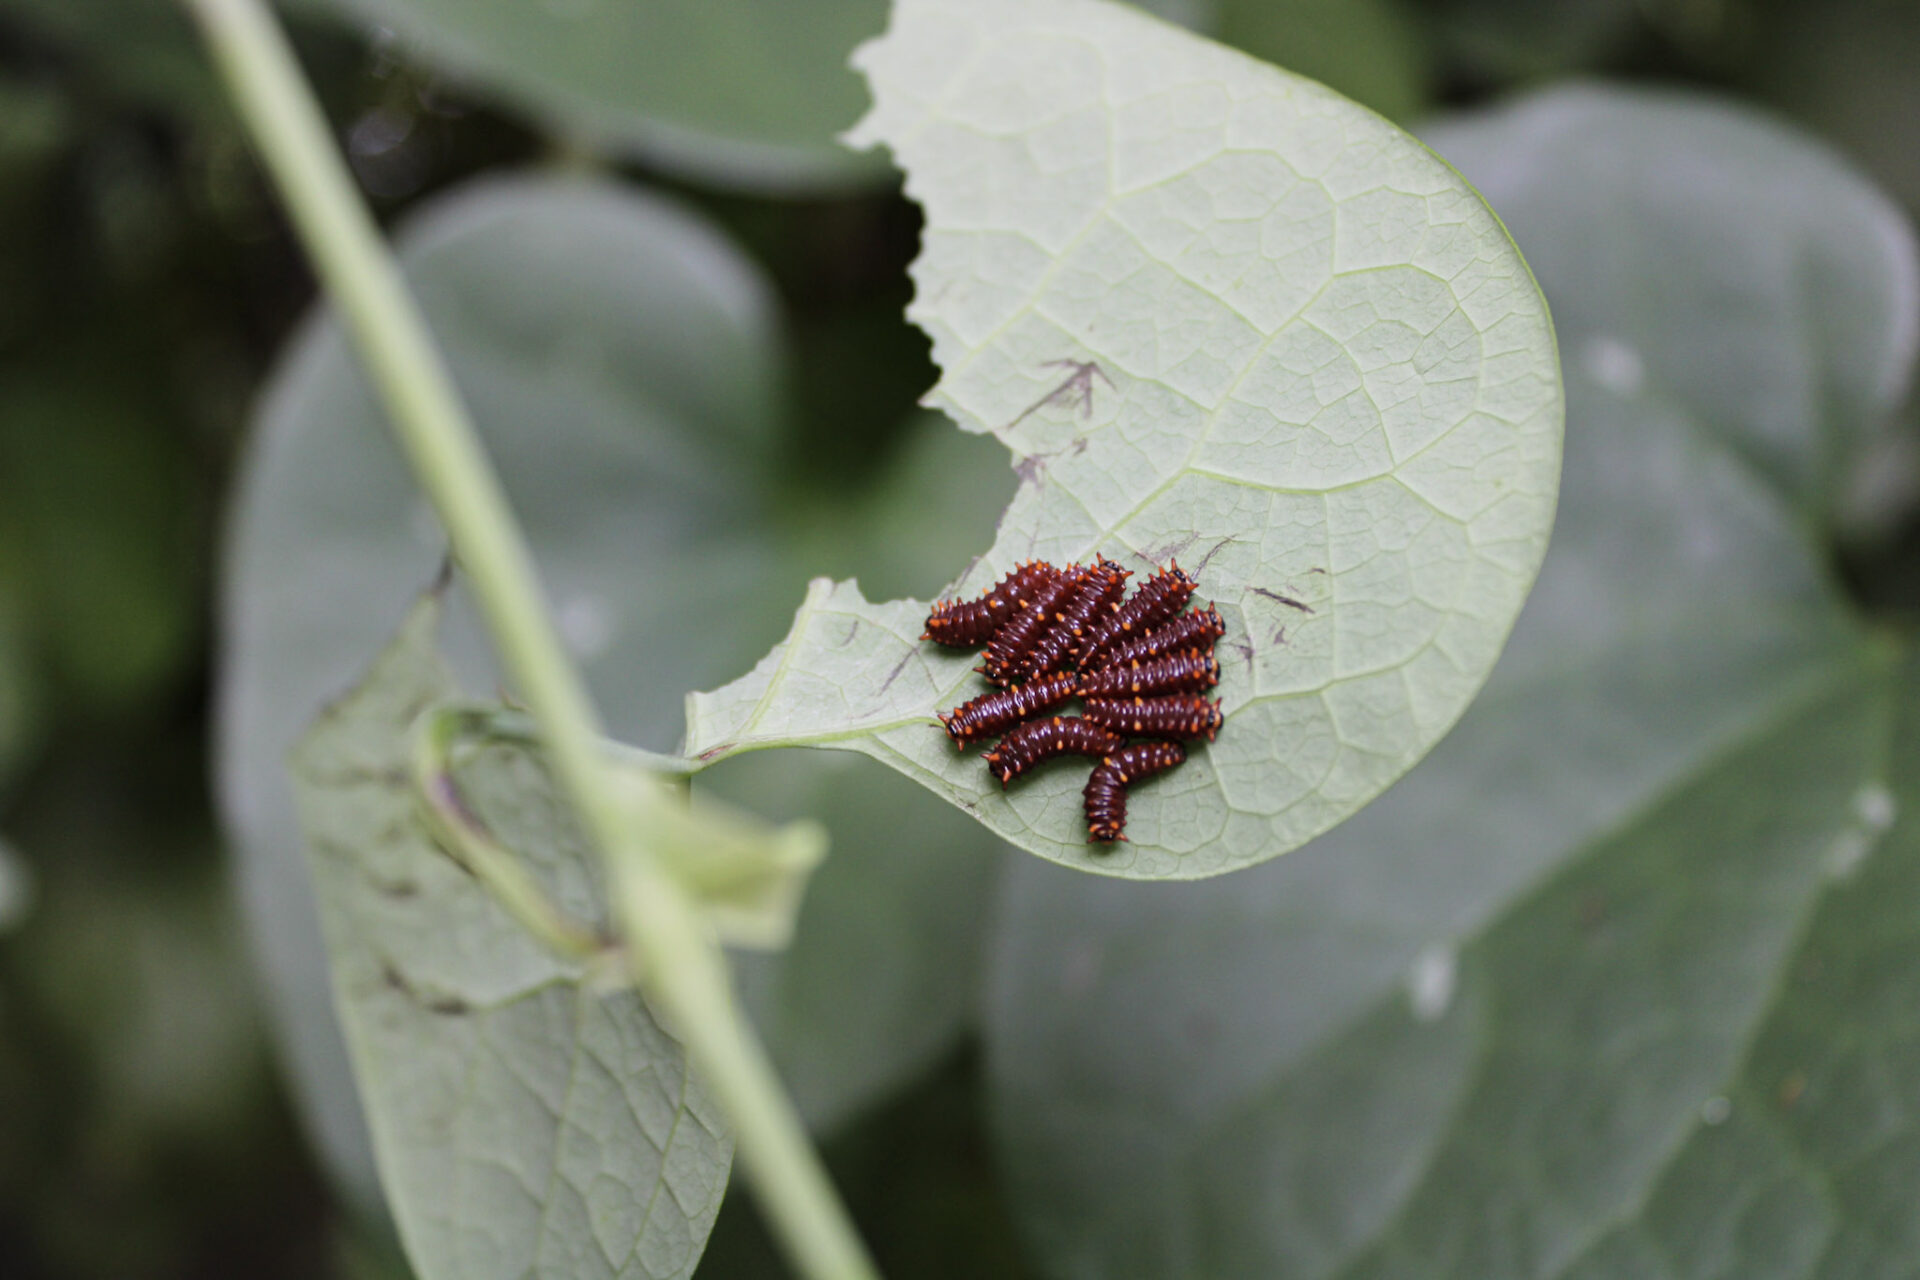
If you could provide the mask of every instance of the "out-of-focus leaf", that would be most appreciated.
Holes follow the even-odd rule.
[[[508,179],[471,187],[422,213],[402,235],[402,258],[535,546],[557,618],[615,731],[650,748],[673,745],[683,688],[734,663],[757,638],[733,602],[776,592],[766,553],[750,534],[760,502],[755,478],[734,460],[756,458],[776,419],[777,360],[766,286],[721,238],[675,206],[607,185]],[[445,556],[445,542],[390,438],[383,418],[337,328],[314,322],[297,337],[267,388],[231,529],[219,705],[219,797],[238,846],[240,888],[273,995],[279,1030],[332,1164],[370,1196],[373,1172],[326,989],[324,956],[282,761],[304,726],[365,664]],[[491,689],[495,679],[484,643],[457,593],[446,643],[469,688]]]
[[[1554,546],[1510,647],[1484,696],[1432,758],[1355,821],[1273,867],[1171,897],[1023,867],[1006,884],[988,1023],[996,1131],[1027,1233],[1055,1276],[1543,1277],[1896,1274],[1912,1265],[1911,1214],[1920,1149],[1913,1090],[1913,924],[1883,906],[1920,872],[1913,818],[1912,685],[1851,617],[1829,580],[1803,472],[1756,465],[1758,441],[1790,458],[1859,427],[1906,369],[1890,354],[1834,353],[1825,325],[1861,326],[1834,299],[1870,306],[1911,269],[1912,239],[1880,231],[1877,252],[1825,240],[1858,234],[1863,193],[1828,164],[1809,188],[1807,144],[1721,108],[1646,94],[1591,90],[1544,95],[1431,135],[1502,212],[1554,300],[1572,371],[1566,483]],[[1727,385],[1777,363],[1820,386],[1793,421]],[[1668,372],[1677,319],[1718,308],[1744,337],[1694,347],[1703,366]],[[1659,203],[1645,174],[1691,175]]]
[[[1250,54],[1321,82],[1391,118],[1404,121],[1426,105],[1428,47],[1421,32],[1397,0],[1220,0],[1220,20],[1208,33]]]
[[[179,672],[197,636],[196,585],[199,577],[189,461],[172,429],[137,393],[116,385],[111,372],[54,365],[0,387],[0,523],[11,532],[35,638],[69,692],[94,706],[109,706],[148,696]]]
[[[414,723],[431,705],[457,696],[457,687],[434,649],[440,602],[432,597],[417,607],[359,685],[327,710],[296,749],[292,764],[341,1012],[388,1197],[412,1261],[424,1280],[458,1276],[616,1277],[655,1280],[691,1275],[720,1204],[731,1160],[731,1137],[676,1040],[659,1026],[636,990],[596,991],[583,967],[548,954],[427,834],[409,766]],[[556,899],[581,918],[596,918],[598,866],[525,752],[493,750],[474,760],[460,781],[480,820],[507,839]]]
[[[1920,336],[1920,279],[1910,223],[1902,211],[1831,152],[1805,136],[1728,106],[1685,95],[1612,96],[1593,90],[1572,90],[1537,99],[1530,111],[1461,153],[1483,191],[1497,190],[1523,211],[1535,207],[1554,230],[1526,248],[1536,273],[1555,282],[1554,311],[1571,361],[1580,361],[1593,379],[1624,395],[1646,392],[1683,401],[1698,420],[1794,497],[1811,519],[1827,521],[1845,465],[1900,403]],[[1577,146],[1584,160],[1578,167],[1554,161]],[[1671,136],[1670,146],[1647,147],[1652,136]]]
[[[181,6],[152,0],[0,0],[0,17],[13,17],[34,33],[74,56],[82,66],[109,86],[136,98],[208,118],[226,110],[218,87]]]
[[[741,954],[736,960],[744,997],[781,1068],[784,1081],[810,1127],[820,1132],[836,1129],[858,1110],[887,1095],[936,1060],[972,1022],[978,996],[976,978],[993,877],[1002,865],[1000,851],[966,817],[873,763],[840,754],[795,764],[788,752],[726,762],[715,782],[724,790],[778,816],[809,815],[827,823],[836,841],[802,903],[796,945],[782,956]]]
[[[0,834],[0,935],[16,927],[33,907],[34,885],[31,869],[4,836]]]
[[[1910,209],[1920,208],[1920,79],[1913,70],[1920,62],[1920,7],[1869,0],[1848,0],[1832,4],[1768,4],[1754,7],[1752,29],[1745,34],[1742,78],[1749,86],[1833,140]]]
[[[1635,0],[1552,0],[1548,4],[1524,0],[1442,0],[1424,5],[1441,43],[1479,74],[1506,79],[1531,79],[1596,63],[1633,33],[1641,7]]]
[[[685,691],[739,671],[778,634],[804,579],[761,473],[779,456],[779,351],[766,284],[730,245],[678,207],[608,184],[521,180],[470,187],[424,212],[401,233],[401,256],[530,537],[559,620],[614,734],[657,750],[675,745]],[[368,660],[444,555],[444,542],[389,439],[380,413],[337,330],[315,322],[296,337],[264,397],[231,531],[219,707],[219,799],[237,840],[240,887],[274,999],[271,1003],[311,1120],[335,1167],[366,1199],[376,1196],[373,1170],[327,993],[325,960],[281,761],[303,726]],[[809,900],[864,900],[867,909],[823,914],[803,908],[793,948],[770,966],[773,995],[759,1004],[776,1060],[802,1078],[810,1116],[823,1121],[846,1115],[923,1063],[933,1040],[955,1036],[972,1005],[977,955],[941,913],[975,919],[1001,848],[930,796],[872,798],[836,764],[789,752],[738,784],[712,770],[695,783],[776,819],[821,815],[834,830]],[[991,528],[990,513],[951,507],[950,538],[890,546],[837,529],[817,537],[833,568],[891,573],[902,589],[929,591]],[[446,643],[469,688],[492,689],[497,678],[456,584]],[[798,1016],[780,1011],[789,1001],[818,1011],[860,1006],[832,1046]],[[880,975],[835,958],[868,955],[907,932],[922,949]],[[977,476],[984,441],[940,458]],[[910,458],[896,483],[931,488]],[[889,867],[869,878],[858,867],[883,856]],[[866,832],[886,842],[872,853],[856,846]],[[866,524],[864,510],[846,514],[848,529]],[[855,991],[827,985],[854,973]]]
[[[1023,557],[1073,561],[1100,551],[1136,570],[1178,556],[1227,616],[1220,739],[1134,797],[1126,847],[1089,851],[1075,771],[1048,771],[1005,793],[971,753],[956,754],[932,717],[977,692],[973,657],[919,642],[924,602],[870,603],[854,585],[816,581],[787,639],[744,678],[689,701],[687,750],[709,760],[761,746],[803,744],[867,752],[914,778],[1030,852],[1083,869],[1149,880],[1207,876],[1270,858],[1342,820],[1395,780],[1451,726],[1492,666],[1545,548],[1557,477],[1562,397],[1546,306],[1500,224],[1453,170],[1384,121],[1320,87],[1101,0],[1046,5],[902,0],[888,35],[860,52],[877,101],[858,139],[891,144],[928,219],[911,316],[930,334],[944,377],[929,398],[971,431],[991,431],[1013,450],[1022,482],[991,549],[959,581],[974,592]]]
[[[0,551],[0,795],[30,753],[38,726],[38,680],[30,660],[21,613],[20,594],[10,586],[5,553]],[[5,535],[6,521],[0,516],[0,535]]]
[[[1263,60],[1321,82],[1391,118],[1405,120],[1426,102],[1427,50],[1422,33],[1398,0],[1127,0],[1139,8],[1194,31],[1220,40]]]
[[[84,837],[21,832],[47,869],[30,884],[32,910],[8,942],[39,1008],[89,1063],[85,1101],[101,1124],[118,1130],[117,1142],[136,1148],[162,1134],[202,1141],[258,1113],[265,1074],[265,1045],[230,901],[213,873],[121,876],[85,862],[101,832]],[[145,851],[172,855],[161,835]]]
[[[857,80],[845,64],[852,48],[883,25],[884,0],[556,0],[546,3],[472,3],[468,0],[325,0],[329,5],[400,39],[415,57],[520,104],[555,128],[701,180],[752,189],[823,188],[885,180],[877,159],[849,154],[833,140],[857,118],[862,100]]]

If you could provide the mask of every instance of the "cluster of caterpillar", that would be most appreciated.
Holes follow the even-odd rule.
[[[1127,785],[1185,761],[1184,740],[1215,737],[1223,721],[1219,702],[1199,696],[1218,682],[1220,668],[1212,650],[1225,629],[1216,608],[1187,612],[1197,584],[1173,562],[1158,570],[1126,595],[1127,570],[1101,556],[1092,565],[1057,567],[1042,560],[1022,563],[980,598],[935,603],[922,638],[953,647],[986,649],[980,672],[998,688],[938,716],[956,747],[989,738],[1002,738],[984,757],[1003,787],[1045,760],[1072,753],[1097,761],[1083,793],[1090,841],[1102,844],[1124,839]],[[1081,716],[1050,714],[1077,696],[1085,705]]]

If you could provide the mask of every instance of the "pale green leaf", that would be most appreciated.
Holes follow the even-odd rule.
[[[1909,895],[1920,874],[1914,676],[1860,626],[1835,589],[1802,472],[1759,465],[1755,441],[1779,441],[1788,459],[1830,431],[1843,439],[1908,371],[1902,359],[1835,349],[1832,333],[1912,269],[1913,237],[1895,224],[1872,227],[1877,252],[1850,243],[1876,198],[1802,140],[1720,106],[1591,88],[1544,95],[1432,134],[1501,209],[1541,272],[1572,358],[1566,485],[1553,549],[1500,669],[1457,731],[1394,791],[1341,829],[1270,868],[1167,896],[1023,865],[1006,888],[988,1025],[997,1132],[1027,1233],[1053,1276],[1332,1278],[1857,1277],[1910,1271],[1920,1138],[1912,1068],[1920,993]],[[1773,365],[1827,372],[1794,419],[1725,385]],[[1659,345],[1719,308],[1741,340],[1696,338],[1699,365],[1673,371]],[[1659,196],[1656,175],[1713,175],[1713,182]]]
[[[597,989],[580,966],[543,951],[426,832],[409,767],[414,723],[424,711],[458,692],[433,647],[439,601],[420,604],[360,685],[325,713],[295,751],[292,764],[340,1009],[388,1197],[413,1264],[424,1280],[455,1276],[682,1277],[693,1273],[726,1185],[732,1145],[717,1107],[690,1072],[679,1043],[659,1026],[636,991]],[[526,859],[556,899],[582,917],[595,912],[598,867],[526,754],[493,750],[462,772],[461,783],[483,822]]]
[[[895,590],[928,592],[990,531],[1005,470],[988,441],[920,433],[871,505],[770,493],[763,477],[781,456],[780,344],[767,283],[711,226],[669,202],[609,183],[524,179],[475,183],[427,206],[400,229],[400,255],[531,541],[559,621],[613,734],[648,748],[670,749],[681,733],[684,693],[737,673],[780,634],[809,565],[876,576]],[[219,700],[218,795],[235,847],[240,892],[295,1090],[329,1164],[364,1201],[378,1201],[376,1178],[327,990],[325,959],[282,761],[323,704],[361,671],[443,559],[445,540],[415,490],[356,362],[333,324],[313,320],[294,337],[263,395],[229,533]],[[832,830],[832,854],[813,879],[790,951],[752,966],[767,998],[755,1004],[777,1062],[792,1075],[811,1121],[836,1122],[898,1085],[958,1035],[973,1009],[978,950],[972,930],[1003,846],[949,806],[913,786],[887,790],[841,761],[790,752],[769,768],[708,770],[695,783],[772,818],[822,817]],[[444,642],[467,687],[492,693],[499,679],[456,581]],[[794,530],[773,521],[798,498],[818,506],[830,558],[793,551]],[[965,500],[942,505],[939,520],[908,529],[908,495],[935,492],[935,476],[966,478]],[[873,963],[904,944],[912,957]]]
[[[853,123],[862,104],[858,82],[845,63],[850,50],[881,27],[885,0],[553,0],[476,3],[471,0],[308,0],[343,11],[400,40],[400,48],[457,78],[517,103],[568,135],[707,181],[753,189],[802,189],[870,183],[884,178],[883,167],[834,145],[835,135]]]
[[[1452,725],[1492,666],[1545,548],[1557,480],[1562,399],[1546,306],[1499,223],[1456,173],[1407,135],[1325,89],[1101,0],[1046,5],[903,0],[888,35],[859,53],[877,104],[855,137],[890,145],[928,219],[911,316],[930,334],[943,377],[929,399],[970,430],[994,432],[1013,452],[1022,483],[990,549],[956,585],[974,592],[1022,558],[1084,559],[1098,550],[1139,571],[1176,556],[1224,612],[1224,731],[1181,769],[1135,794],[1126,847],[1089,853],[1074,770],[1048,771],[1004,795],[972,754],[955,754],[933,716],[985,687],[967,672],[976,659],[918,642],[925,602],[868,603],[853,584],[815,583],[787,641],[741,681],[689,701],[688,752],[709,760],[760,746],[806,744],[864,751],[907,773],[1025,849],[1073,866],[1141,879],[1202,877],[1264,860],[1339,822],[1388,786]]]

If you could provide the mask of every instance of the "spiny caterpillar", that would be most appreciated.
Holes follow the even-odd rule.
[[[990,770],[1003,786],[1038,764],[1064,754],[1073,754],[1103,758],[1125,747],[1125,739],[1083,718],[1054,716],[1047,720],[1029,721],[1014,728],[995,749],[984,754]]]
[[[951,647],[987,649],[978,671],[999,687],[938,716],[956,746],[1004,734],[983,758],[1003,787],[1047,760],[1072,753],[1097,759],[1084,793],[1089,841],[1101,846],[1124,838],[1127,785],[1185,761],[1182,739],[1215,738],[1224,720],[1220,703],[1196,695],[1219,681],[1220,666],[1212,651],[1226,629],[1216,607],[1185,613],[1197,583],[1172,562],[1156,571],[1127,596],[1128,569],[1098,556],[1093,565],[1058,567],[1038,559],[1018,565],[986,594],[971,600],[945,600],[933,605],[923,638]],[[1084,716],[1049,714],[1077,695],[1086,702]]]
[[[1087,718],[1114,732],[1139,737],[1173,740],[1183,740],[1205,736],[1210,742],[1216,737],[1223,720],[1220,704],[1195,695],[1170,695],[1150,698],[1135,697],[1128,699],[1088,699],[1085,704]]]
[[[1004,687],[1020,678],[1030,655],[1054,624],[1057,609],[1084,581],[1089,570],[1072,566],[1035,590],[1031,599],[1004,624],[1000,626],[988,642],[983,666],[979,669],[991,682]]]
[[[933,606],[922,637],[950,647],[973,648],[987,643],[999,627],[1005,624],[1038,588],[1059,574],[1052,565],[1039,561],[1020,563],[993,588],[978,599],[941,601]]]
[[[1060,673],[982,695],[949,712],[939,714],[956,747],[984,738],[1002,734],[1033,715],[1054,709],[1074,696],[1076,677],[1073,673]]]
[[[1090,840],[1105,843],[1126,839],[1124,832],[1126,816],[1126,788],[1133,782],[1176,766],[1185,760],[1186,752],[1179,744],[1170,742],[1148,742],[1127,747],[1103,759],[1093,770],[1082,793]]]
[[[1219,679],[1219,660],[1211,653],[1193,649],[1143,661],[1135,660],[1122,665],[1111,664],[1079,676],[1074,693],[1088,699],[1178,693],[1196,693],[1212,687]]]

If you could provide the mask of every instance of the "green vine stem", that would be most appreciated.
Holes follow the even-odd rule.
[[[259,0],[182,0],[196,18],[242,117],[329,295],[341,311],[421,486],[433,502],[487,623],[501,660],[540,729],[555,775],[608,866],[615,907],[637,980],[669,1019],[735,1126],[739,1147],[770,1222],[797,1269],[812,1280],[863,1280],[878,1276],[762,1050],[734,1001],[724,954],[697,905],[652,849],[648,834],[663,807],[676,803],[670,783],[615,786],[603,759],[599,720],[550,620],[519,528],[422,318],[355,187],[284,34]]]

